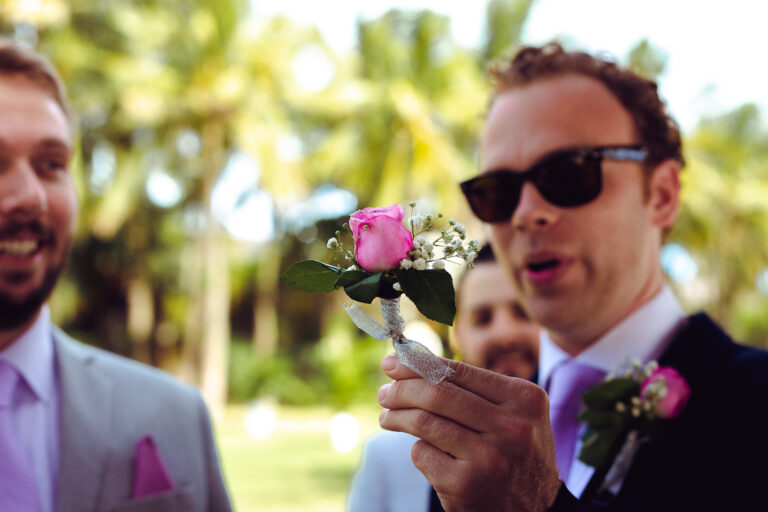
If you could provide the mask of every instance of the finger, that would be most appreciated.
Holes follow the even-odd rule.
[[[458,473],[459,462],[455,458],[427,442],[423,440],[418,440],[413,445],[411,451],[411,457],[415,467],[421,471],[430,483],[436,490],[444,488],[450,484],[452,477]]]
[[[471,457],[474,451],[473,447],[477,440],[478,434],[448,419],[421,409],[407,409],[391,410],[385,409],[380,415],[379,421],[382,428],[389,430],[408,433],[422,439],[441,451],[457,459],[467,459]]]
[[[397,380],[405,379],[420,378],[420,376],[404,365],[400,363],[397,354],[392,353],[385,356],[382,361],[381,367],[385,374],[386,374],[391,378]]]
[[[493,403],[498,404],[513,400],[533,401],[537,412],[541,409],[548,410],[548,404],[546,393],[537,385],[529,381],[500,374],[464,363],[448,359],[440,358],[455,371],[447,380],[456,385],[480,396]],[[398,380],[418,378],[417,374],[400,363],[395,354],[389,354],[382,362],[382,368],[389,377]]]
[[[486,432],[494,428],[495,422],[491,421],[501,412],[498,406],[475,394],[448,382],[443,382],[437,385],[432,385],[421,379],[407,379],[386,384],[381,387],[377,396],[380,404],[387,409],[417,409],[444,417],[477,432]],[[413,434],[419,437],[424,437],[419,434]]]

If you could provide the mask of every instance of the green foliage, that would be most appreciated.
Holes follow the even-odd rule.
[[[589,408],[600,409],[613,408],[617,402],[628,402],[632,396],[639,396],[640,390],[640,384],[634,378],[617,378],[607,381],[590,389],[582,395],[583,403]]]
[[[632,71],[656,82],[666,69],[667,56],[661,50],[653,46],[648,39],[643,39],[634,45],[630,50],[627,57],[627,65]]]
[[[403,291],[414,303],[422,314],[431,319],[452,326],[456,312],[455,293],[451,276],[446,270],[425,270],[419,271],[412,269],[394,271]]]
[[[486,16],[487,38],[484,45],[484,58],[488,61],[501,57],[512,50],[515,46],[519,45],[524,25],[535,0],[491,0],[488,5]]]
[[[292,265],[281,275],[280,280],[295,287],[304,291],[318,293],[330,292],[336,289],[341,270],[337,267],[332,266],[316,260],[304,260],[296,263]]]
[[[384,274],[380,272],[368,276],[356,282],[345,287],[345,291],[348,296],[354,300],[370,304],[379,294],[381,282]]]
[[[347,270],[340,275],[335,283],[336,286],[341,287],[345,287],[356,283],[364,279],[370,275],[368,272],[360,270]]]
[[[585,463],[598,468],[612,459],[619,448],[618,444],[629,427],[628,416],[615,410],[615,405],[620,402],[628,404],[632,398],[640,395],[641,384],[632,377],[622,377],[606,381],[594,387],[583,393],[582,398],[586,407],[579,415],[579,420],[585,423],[588,429],[584,437],[584,442],[579,458]]]
[[[330,403],[341,410],[357,402],[369,402],[386,379],[380,368],[381,359],[391,347],[390,343],[373,340],[365,335],[360,336],[354,325],[342,310],[331,316],[325,335],[309,348],[289,352],[281,351],[266,358],[254,351],[252,345],[244,341],[233,342],[230,347],[229,388],[229,402],[242,403],[258,398],[271,398],[282,404],[295,405],[307,405],[319,403]]]
[[[600,431],[589,429],[585,435],[579,458],[584,463],[596,468],[601,468],[607,462],[614,458],[620,447],[620,443],[623,438],[623,432],[618,429],[605,429]]]
[[[232,342],[230,346],[229,387],[229,401],[236,403],[246,402],[255,398],[264,397],[272,398],[284,404],[305,405],[316,403],[322,399],[322,389],[317,389],[309,379],[303,378],[297,370],[296,363],[291,355],[279,353],[266,358],[255,353],[250,343],[242,342]]]

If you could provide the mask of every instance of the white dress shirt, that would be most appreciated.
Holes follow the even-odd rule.
[[[0,358],[15,368],[20,374],[22,383],[17,387],[12,414],[13,425],[19,434],[24,448],[33,468],[39,496],[43,512],[53,512],[55,504],[55,485],[58,467],[58,424],[59,396],[49,312],[45,305],[34,324],[9,346],[0,352]]]
[[[638,360],[644,363],[659,358],[685,319],[684,313],[670,289],[665,285],[658,294],[610,330],[596,342],[574,358],[581,363],[610,373],[626,360]],[[542,330],[540,337],[540,356],[538,382],[544,389],[549,389],[549,381],[553,370],[570,356],[553,342],[546,331]],[[594,473],[594,469],[577,459],[582,444],[580,439],[586,427],[582,426],[573,456],[573,461],[565,483],[570,492],[576,497],[580,497]]]

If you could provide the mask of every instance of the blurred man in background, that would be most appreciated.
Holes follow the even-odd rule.
[[[227,511],[231,509],[220,470],[207,409],[196,390],[155,369],[75,342],[51,324],[46,302],[67,262],[79,208],[69,167],[73,149],[73,121],[66,95],[55,70],[42,56],[0,38],[0,510],[27,512],[132,510],[137,511]]]
[[[465,272],[460,279],[457,292],[457,312],[453,333],[453,341],[461,359],[471,364],[515,377],[530,379],[538,368],[539,326],[530,320],[520,304],[504,270],[496,261],[489,245],[484,245],[478,253],[474,268]],[[362,464],[353,481],[348,501],[348,511],[353,512],[427,512],[437,497],[426,479],[413,464],[410,453],[416,438],[408,434],[397,432],[382,432],[374,437],[366,444]]]
[[[475,268],[463,274],[458,286],[457,311],[453,332],[455,345],[460,359],[472,365],[489,369],[498,373],[521,378],[530,379],[537,369],[539,348],[539,326],[530,319],[520,304],[504,270],[496,261],[490,246],[486,245],[481,248],[475,261]]]

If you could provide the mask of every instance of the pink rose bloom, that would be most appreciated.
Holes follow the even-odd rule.
[[[408,257],[408,253],[413,247],[413,235],[401,222],[404,216],[404,209],[396,203],[387,207],[367,208],[355,212],[351,215],[349,224],[352,231],[355,244],[355,256],[359,265],[364,269],[370,272],[382,272],[398,267],[401,260]]]
[[[660,367],[653,371],[643,384],[641,389],[641,393],[645,393],[646,388],[661,379],[665,380],[667,384],[667,393],[658,403],[656,411],[659,417],[669,419],[675,418],[681,414],[687,403],[690,393],[690,387],[682,376],[674,369],[670,367]]]

